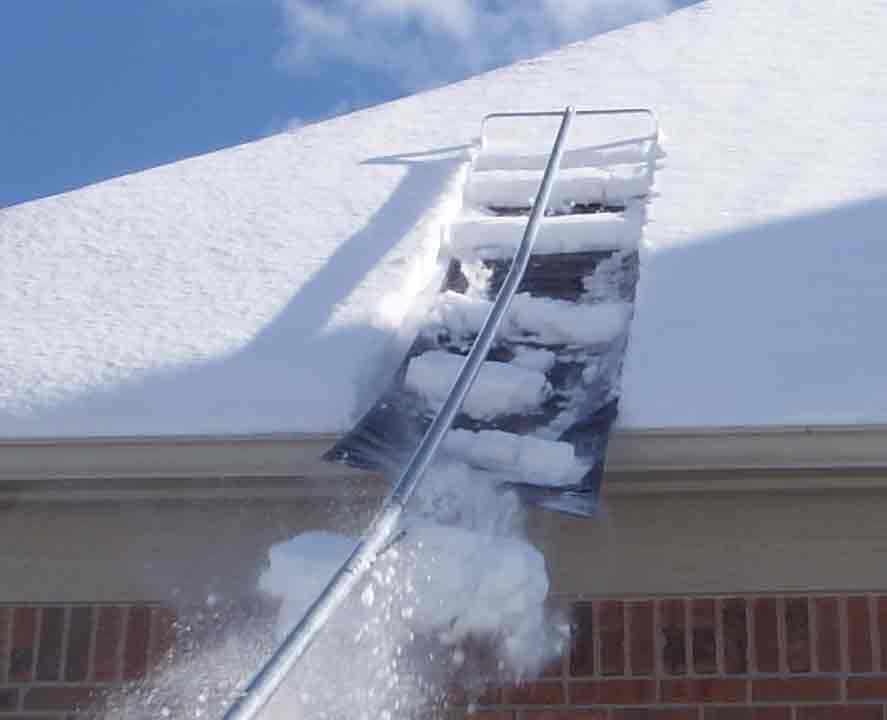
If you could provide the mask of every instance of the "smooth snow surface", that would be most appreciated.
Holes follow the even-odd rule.
[[[668,155],[658,172],[644,237],[639,295],[623,380],[622,425],[641,427],[887,422],[887,343],[880,329],[887,300],[887,128],[882,113],[887,104],[887,5],[881,0],[845,4],[755,0],[712,0],[444,88],[265,140],[0,211],[0,432],[3,436],[344,430],[373,398],[399,346],[407,312],[433,277],[442,227],[461,201],[465,148],[476,139],[483,114],[502,110],[645,106],[657,110]],[[538,166],[539,147],[532,146],[519,164],[530,172]]]

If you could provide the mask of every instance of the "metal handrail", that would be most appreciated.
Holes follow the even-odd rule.
[[[407,503],[431,464],[440,445],[461,407],[495,339],[495,335],[526,270],[541,220],[547,208],[553,185],[563,153],[563,145],[575,113],[571,106],[562,113],[563,118],[522,240],[505,280],[482,327],[455,380],[446,400],[423,437],[420,444],[367,532],[313,604],[225,714],[225,720],[253,720],[268,702],[332,615],[395,537],[398,523]]]
[[[653,130],[649,135],[630,138],[621,141],[617,144],[625,144],[659,139],[659,124],[657,114],[651,108],[614,108],[612,109],[582,110],[574,111],[574,116],[601,116],[624,115],[647,115],[653,124]],[[481,125],[481,148],[486,146],[486,128],[488,121],[501,118],[536,117],[558,117],[564,113],[557,111],[528,111],[526,112],[499,112],[487,114],[483,119]]]

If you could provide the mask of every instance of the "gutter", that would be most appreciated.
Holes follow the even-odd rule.
[[[0,498],[26,500],[104,499],[258,497],[294,496],[333,497],[350,490],[381,499],[388,487],[380,476],[319,459],[340,436],[333,434],[282,434],[242,435],[12,439],[0,440]],[[649,429],[616,429],[609,442],[605,495],[687,492],[839,489],[887,487],[887,425],[848,425]]]

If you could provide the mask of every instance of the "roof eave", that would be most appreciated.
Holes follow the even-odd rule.
[[[21,499],[61,499],[159,496],[241,497],[278,495],[340,496],[348,485],[370,495],[382,495],[386,483],[377,475],[322,461],[321,456],[339,436],[332,434],[263,434],[265,435],[8,439],[0,440],[0,494]],[[606,494],[634,493],[841,489],[887,485],[887,425],[837,425],[652,429],[619,429],[612,434],[608,455]]]

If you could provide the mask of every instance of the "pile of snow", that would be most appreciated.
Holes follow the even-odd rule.
[[[550,394],[551,388],[543,372],[500,362],[488,361],[483,364],[477,377],[462,406],[462,411],[472,418],[488,419],[498,415],[530,411],[539,407]],[[465,361],[465,357],[441,351],[431,351],[410,360],[404,386],[427,399],[432,408],[438,409],[447,398],[458,373]]]

